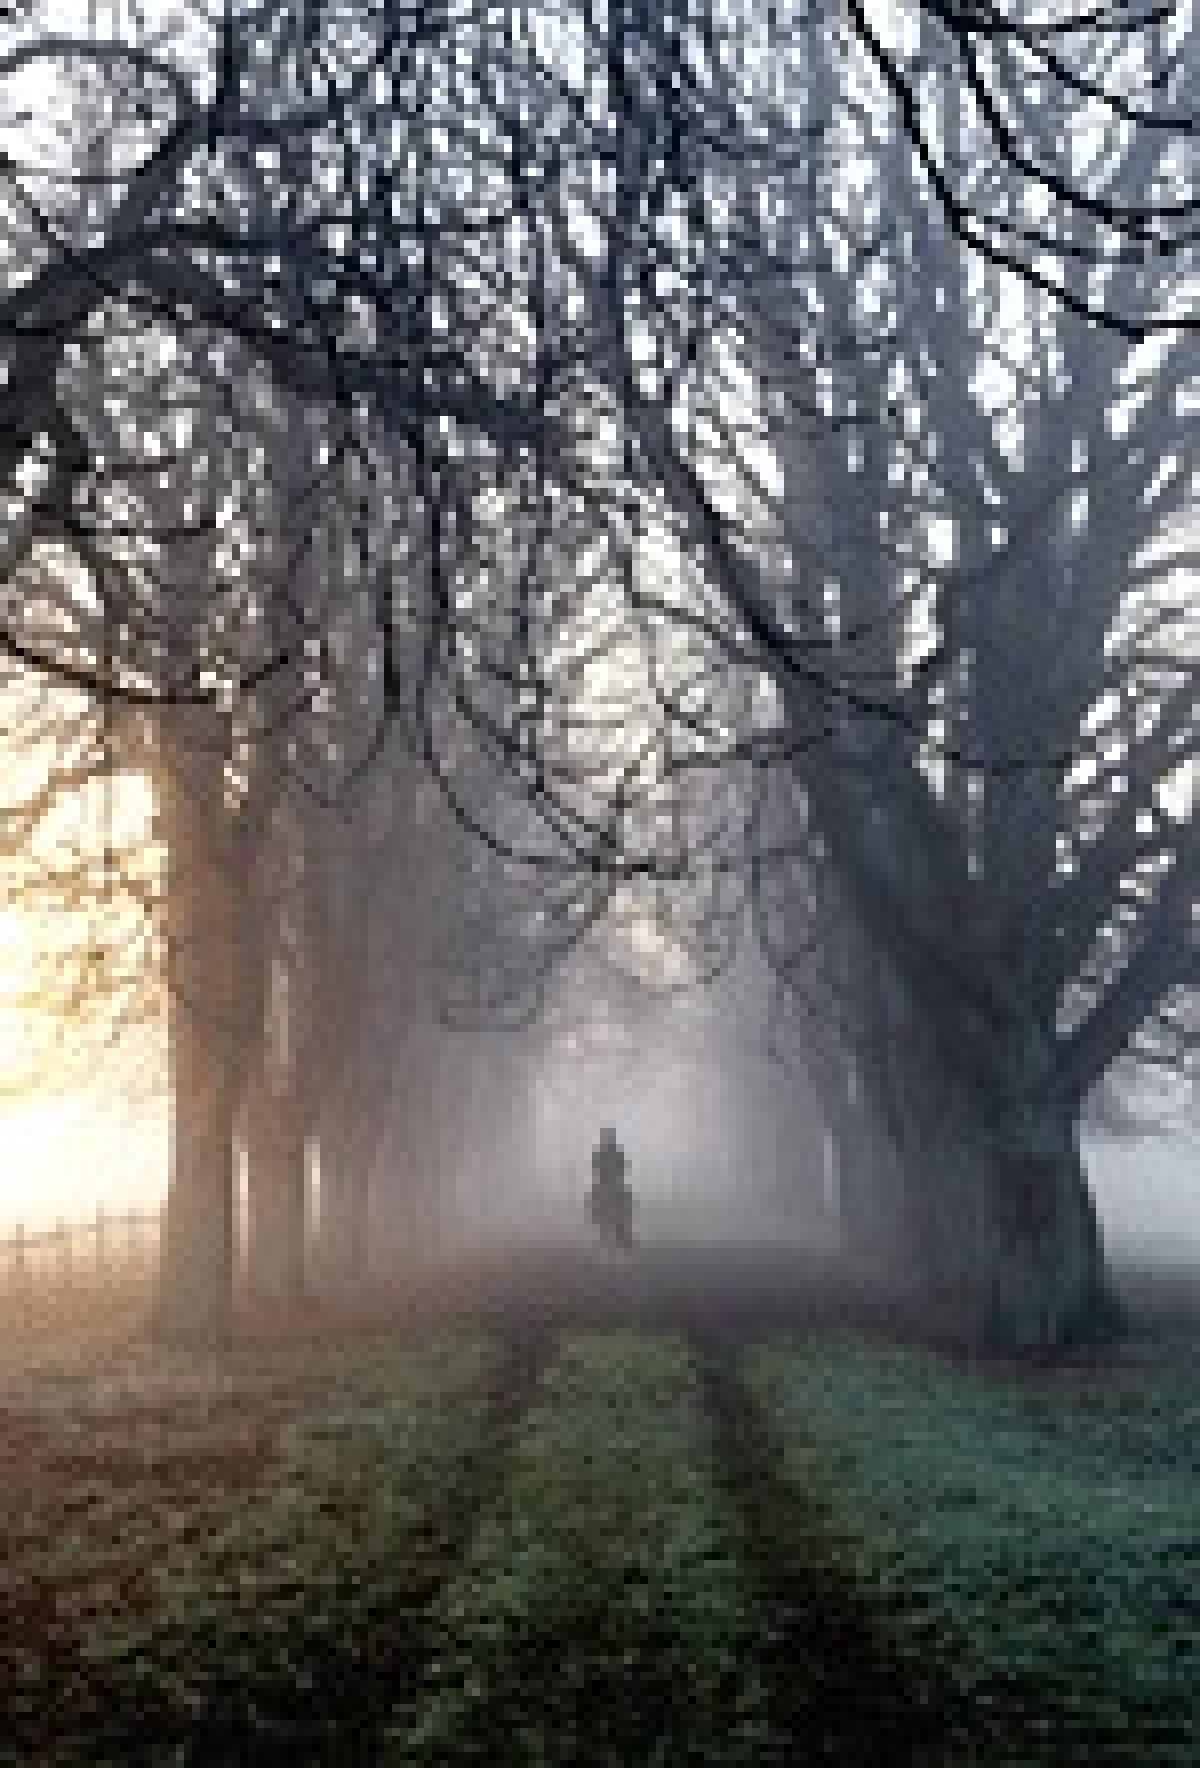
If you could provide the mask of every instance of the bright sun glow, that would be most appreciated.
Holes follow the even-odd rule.
[[[0,1182],[0,1237],[20,1223],[31,1233],[64,1219],[73,1222],[93,1217],[98,1206],[113,1213],[154,1206],[166,1192],[168,1118],[161,1019],[150,972],[148,933],[142,910],[116,890],[111,898],[87,885],[84,902],[71,902],[69,890],[54,887],[55,874],[71,866],[100,874],[106,850],[144,879],[152,878],[158,859],[152,839],[153,798],[144,776],[129,772],[60,793],[29,839],[16,841],[4,867],[4,906],[0,908],[0,1132],[6,1155]],[[5,800],[19,811],[37,784],[35,759],[14,746],[24,708],[17,688],[4,696]]]
[[[74,1222],[92,1219],[99,1205],[109,1214],[156,1207],[165,1195],[168,1151],[168,1111],[165,1099],[142,1106],[128,1105],[116,1096],[81,1088],[61,1093],[33,1093],[0,1105],[0,1131],[5,1149],[4,1173],[0,1178],[0,1235],[6,1236],[21,1222],[30,1233],[52,1226],[59,1219]]]

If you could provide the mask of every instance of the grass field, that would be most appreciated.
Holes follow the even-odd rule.
[[[984,1368],[838,1325],[788,1332],[493,1321],[358,1334],[334,1344],[247,1345],[222,1360],[169,1355],[133,1341],[85,1356],[77,1343],[6,1361],[0,1380],[0,1714],[0,1756],[15,1763],[774,1764],[813,1762],[1196,1764],[1200,1754],[1200,1363],[1186,1334],[1118,1367]]]

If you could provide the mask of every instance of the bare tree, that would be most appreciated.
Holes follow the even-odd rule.
[[[889,334],[922,312],[919,260],[869,238],[886,225],[828,205],[828,167],[857,153],[870,185],[885,177],[918,232],[940,216],[944,237],[1108,328],[1109,369],[1127,339],[1190,323],[1192,37],[1183,13],[1062,13],[1047,19],[928,3],[899,18],[889,40],[865,10],[650,8],[634,0],[592,9],[228,4],[214,23],[197,7],[157,34],[133,10],[104,38],[66,36],[34,8],[0,56],[5,102],[19,108],[23,80],[54,68],[93,94],[57,161],[7,155],[0,476],[12,493],[2,544],[24,557],[35,529],[67,541],[77,562],[52,619],[7,576],[2,644],[23,665],[121,703],[164,706],[168,774],[206,771],[200,790],[170,799],[168,910],[178,950],[213,940],[217,959],[197,973],[233,1026],[261,1024],[236,954],[266,949],[243,886],[273,795],[230,786],[247,721],[256,728],[255,778],[275,773],[283,724],[311,714],[346,574],[306,584],[300,560],[321,519],[310,498],[267,482],[272,425],[323,428],[321,467],[384,459],[405,548],[367,587],[380,674],[379,737],[403,714],[463,825],[528,870],[570,930],[617,880],[680,886],[698,939],[719,955],[746,880],[790,856],[829,863],[846,952],[871,983],[850,986],[860,1041],[912,1023],[903,1076],[868,1061],[892,1142],[934,1154],[961,1197],[1017,1209],[1005,1246],[983,1229],[968,1289],[985,1279],[997,1331],[1057,1337],[1102,1310],[1100,1253],[1072,1140],[1075,1103],[1155,1010],[1163,1038],[1179,1024],[1161,989],[1190,910],[1186,836],[1170,834],[1171,867],[1138,922],[1143,962],[1098,974],[1078,955],[1067,987],[1082,1017],[1069,1033],[1048,1015],[1049,965],[1015,984],[1008,944],[1029,885],[999,885],[1030,829],[1080,844],[1052,708],[1032,753],[1015,753],[1002,686],[1028,601],[937,592],[934,653],[907,683],[902,613],[915,599],[889,543],[835,564],[836,610],[826,590],[849,480],[829,463],[845,442],[876,454],[845,506],[865,533],[862,487],[892,467],[907,408],[945,448],[959,446],[928,388],[895,396],[889,377],[922,350]],[[191,1127],[178,1259],[193,1236],[227,1243],[229,1062],[225,1057],[192,1088],[204,1124]],[[196,379],[207,389],[221,446],[147,440],[147,398],[165,410]],[[761,842],[764,770],[782,768],[803,785],[804,818],[773,852]],[[981,869],[958,787],[939,795],[923,769],[931,738],[963,775],[985,775]],[[920,1117],[949,1040],[965,1065],[944,1150]],[[1077,859],[1101,904],[1123,887],[1125,843],[1102,838]],[[1101,627],[1069,597],[1092,654],[1065,685],[1072,755]],[[1003,1181],[977,1180],[977,1103],[1003,1130]],[[98,358],[127,389],[113,417],[77,386]],[[895,520],[912,531],[935,502],[912,461]],[[1088,110],[1101,144],[1088,166],[1064,150],[1067,117]],[[227,1254],[213,1254],[197,1314],[220,1315]],[[981,896],[989,895],[988,934],[949,943]],[[851,276],[878,281],[884,317],[864,315]],[[796,513],[824,502],[835,536],[805,533]],[[1003,773],[1043,780],[1036,816]],[[1183,702],[1159,687],[1160,749]],[[932,716],[934,688],[951,698],[969,652],[966,698]],[[223,529],[237,535],[227,567],[210,570]],[[949,301],[964,272],[950,264],[933,293]],[[957,1237],[927,1224],[928,1249]],[[951,1224],[967,1204],[926,1212]],[[861,1007],[891,988],[886,1013]]]
[[[809,893],[807,914],[783,892],[794,980],[823,1002],[844,1054],[825,1073],[851,1186],[878,1198],[870,1169],[900,1188],[916,1268],[1007,1343],[1059,1339],[1113,1322],[1094,1208],[1082,1177],[1077,1128],[1089,1097],[1119,1061],[1189,1062],[1194,865],[1188,773],[1194,742],[1192,635],[1180,577],[1194,485],[1183,454],[1191,375],[1184,345],[1136,354],[1120,333],[1098,333],[1026,302],[1026,322],[1002,319],[1003,287],[972,284],[970,263],[891,172],[889,203],[912,233],[891,277],[899,333],[881,368],[858,364],[843,390],[853,422],[841,443],[781,418],[775,449],[785,464],[785,505],[823,550],[846,678],[861,682],[858,716],[840,719],[820,761],[802,770],[802,813],[829,877]],[[1147,138],[1126,149],[1097,137],[1108,202],[1130,200],[1162,178],[1161,145]],[[1129,263],[1109,273],[1108,296],[1128,306],[1162,300],[1171,272]],[[912,418],[906,459],[884,425],[890,387]],[[811,720],[811,705],[783,683],[785,718]],[[825,273],[821,291],[849,313],[850,295]],[[939,558],[912,543],[938,526]],[[963,118],[949,110],[942,131],[953,141]],[[788,334],[774,325],[777,363]],[[919,298],[904,303],[906,275]]]

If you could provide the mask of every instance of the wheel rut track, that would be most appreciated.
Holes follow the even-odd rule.
[[[919,1768],[1126,1768],[1132,1764],[1181,1759],[1091,1723],[1029,1670],[1013,1671],[988,1683],[984,1704],[952,1676],[953,1660],[970,1642],[943,1640],[941,1657],[906,1653],[902,1662],[852,1575],[837,1565],[829,1512],[781,1472],[783,1449],[769,1420],[747,1389],[737,1364],[746,1342],[736,1333],[691,1331],[712,1438],[715,1477],[740,1522],[742,1554],[754,1599],[765,1622],[757,1650],[767,1688],[773,1743],[761,1756],[760,1768],[794,1768],[799,1760]]]
[[[761,1768],[806,1761],[922,1768],[953,1760],[949,1721],[956,1699],[949,1687],[915,1684],[910,1666],[900,1666],[862,1597],[822,1543],[830,1527],[817,1502],[780,1473],[782,1450],[768,1421],[747,1390],[738,1370],[739,1336],[690,1333],[712,1437],[714,1476],[736,1519],[751,1598],[761,1625],[757,1651],[766,1687],[771,1743],[763,1749]]]
[[[196,1768],[362,1768],[378,1762],[384,1732],[418,1695],[429,1662],[437,1647],[436,1616],[440,1595],[458,1573],[480,1521],[503,1488],[511,1449],[533,1405],[541,1376],[553,1354],[556,1334],[540,1323],[524,1323],[505,1334],[504,1348],[492,1373],[479,1440],[470,1453],[464,1478],[456,1484],[454,1509],[430,1519],[430,1528],[441,1538],[437,1575],[415,1582],[402,1604],[382,1605],[370,1618],[369,1637],[340,1652],[330,1675],[317,1674],[311,1686],[297,1696],[295,1717],[253,1721],[249,1715],[209,1709],[183,1725],[176,1710],[116,1711],[103,1736],[93,1739],[85,1759],[90,1765],[157,1766],[168,1759]]]

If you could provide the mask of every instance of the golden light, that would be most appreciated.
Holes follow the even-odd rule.
[[[0,918],[0,1234],[93,1217],[98,1206],[116,1212],[160,1202],[166,1184],[167,1110],[160,1015],[152,958],[152,932],[143,909],[121,879],[153,884],[161,858],[153,839],[153,795],[144,774],[126,770],[54,792],[31,828],[21,819],[42,784],[64,760],[55,751],[55,732],[69,730],[81,711],[78,696],[56,695],[16,682],[3,690],[2,789],[15,837],[2,863],[6,900]],[[33,706],[37,709],[35,741],[28,741]],[[105,863],[120,869],[111,887]]]

